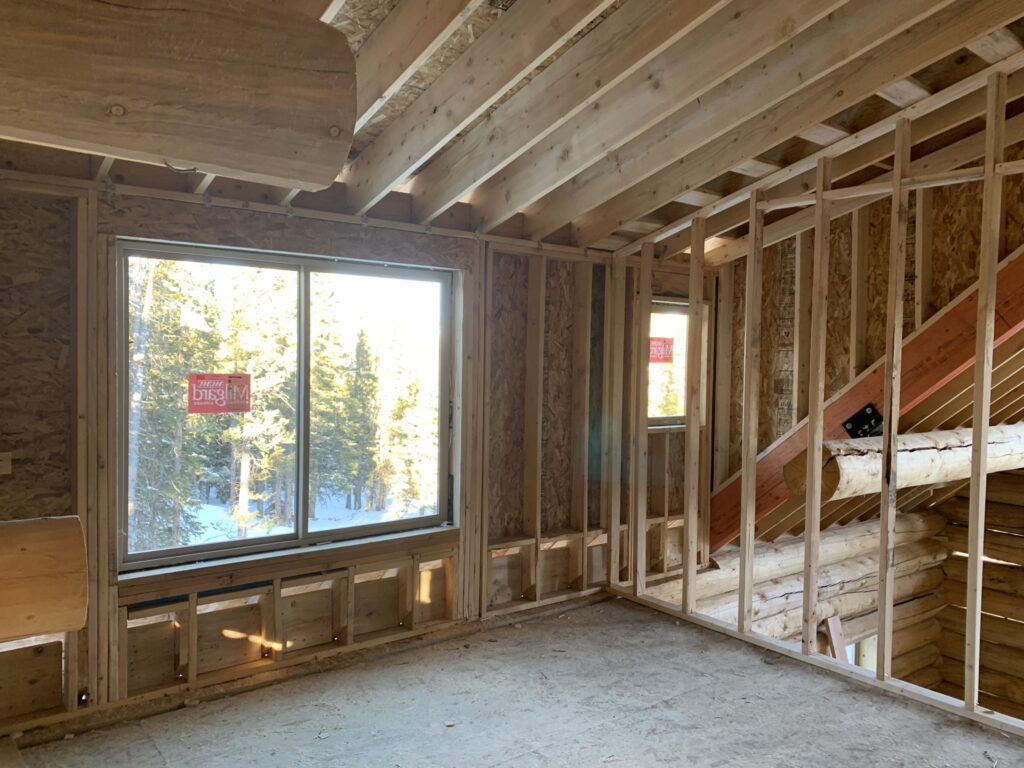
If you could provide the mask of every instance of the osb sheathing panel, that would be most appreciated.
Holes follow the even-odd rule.
[[[849,383],[850,361],[851,283],[852,249],[852,215],[847,215],[831,221],[828,283],[826,341],[825,399],[829,398]]]
[[[742,407],[743,401],[743,378],[745,306],[745,288],[746,262],[744,258],[734,262],[733,281],[733,326],[731,356],[733,374],[731,378],[731,397],[732,405],[730,412],[729,475],[739,469],[741,461],[741,448],[740,441],[743,419]]]
[[[493,271],[491,275],[491,301],[488,314],[490,346],[487,351],[489,368],[489,410],[486,416],[489,437],[488,454],[488,532],[491,540],[525,534],[523,515],[523,488],[525,415],[526,347],[528,280],[528,256],[495,252],[493,258]]]
[[[795,249],[795,240],[788,240],[764,249],[762,288],[760,390],[758,433],[758,448],[762,449],[773,442],[779,434],[790,426],[792,403],[792,373],[794,292],[793,273]],[[739,374],[742,385],[742,367]]]
[[[667,434],[668,464],[668,474],[667,478],[668,494],[668,512],[670,516],[683,514],[685,510],[685,442],[686,436],[684,431],[674,431]]]
[[[866,339],[865,349],[866,361],[870,364],[884,356],[887,319],[889,257],[890,253],[890,237],[891,199],[887,198],[873,203],[861,212],[868,217],[868,251]],[[904,286],[904,335],[912,332],[914,319],[914,269],[912,231],[915,223],[912,219],[908,224],[908,249],[906,265],[906,280]],[[933,262],[933,273],[938,277],[938,267]],[[936,239],[942,236],[937,234]]]
[[[977,280],[977,261],[980,248],[980,236],[983,184],[978,182],[934,189],[933,195],[932,292],[933,310],[940,309]],[[1020,175],[1007,178],[1004,190],[1004,222],[1003,255],[1011,252],[1024,243],[1024,179]],[[1018,144],[1007,149],[1007,160],[1024,159],[1024,144]]]
[[[73,391],[72,211],[69,201],[46,197],[0,195],[0,404],[0,450],[13,453],[13,474],[0,477],[0,519],[17,519],[71,514],[71,463]]]
[[[455,238],[290,216],[280,214],[127,196],[100,199],[98,232],[120,236],[152,238],[212,245],[331,256],[350,259],[468,270],[477,261],[478,245],[472,239]]]
[[[602,450],[604,370],[604,352],[605,334],[604,323],[605,301],[605,266],[596,264],[593,271],[590,336],[590,362],[588,462],[588,496],[587,503],[588,525],[593,528],[601,525],[602,495]]]
[[[572,528],[572,489],[573,391],[574,381],[573,362],[574,342],[574,263],[552,259],[547,261],[545,306],[542,433],[541,506],[542,529],[546,532],[558,532]]]

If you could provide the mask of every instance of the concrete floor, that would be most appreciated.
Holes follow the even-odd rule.
[[[425,643],[338,669],[23,751],[26,765],[95,768],[314,766],[578,766],[798,767],[882,766],[1007,768],[1024,765],[1024,743],[915,703],[896,698],[625,602],[616,600],[431,645]]]

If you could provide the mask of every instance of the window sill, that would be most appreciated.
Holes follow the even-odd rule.
[[[123,606],[183,596],[194,592],[235,588],[270,579],[340,569],[357,561],[397,559],[410,555],[454,550],[458,546],[459,528],[446,525],[377,535],[353,540],[314,544],[302,547],[226,557],[219,560],[163,566],[147,570],[122,573],[118,578],[119,605]]]

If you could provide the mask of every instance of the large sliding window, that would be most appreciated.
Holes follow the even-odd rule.
[[[119,246],[123,293],[122,459],[124,502],[121,512],[121,556],[124,566],[181,561],[432,525],[447,519],[450,272],[124,241]]]

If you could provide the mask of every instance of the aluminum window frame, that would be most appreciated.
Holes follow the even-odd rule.
[[[454,524],[453,503],[459,492],[452,485],[454,389],[455,375],[454,308],[456,270],[434,267],[285,252],[257,250],[133,238],[117,238],[115,247],[117,276],[116,319],[117,427],[117,563],[119,572],[193,563],[274,551],[284,554],[297,548]],[[278,269],[293,272],[297,275],[296,380],[296,486],[295,531],[289,534],[128,553],[128,488],[127,465],[129,385],[128,260],[134,256]],[[406,279],[437,283],[440,289],[440,321],[438,403],[438,512],[407,519],[310,532],[308,526],[310,382],[310,276],[314,273],[335,273]]]
[[[700,412],[701,416],[700,425],[702,429],[706,426],[706,401],[708,381],[707,364],[710,339],[709,332],[710,302],[704,299],[701,303],[702,344],[701,357],[701,374],[702,378]],[[689,322],[690,300],[684,297],[678,297],[657,295],[652,298],[649,311],[652,315],[661,308],[669,307],[668,311],[661,309],[659,314],[679,314],[687,317],[687,327]],[[687,414],[659,417],[647,417],[649,431],[669,431],[683,429],[687,426]],[[651,365],[648,356],[646,364]]]

